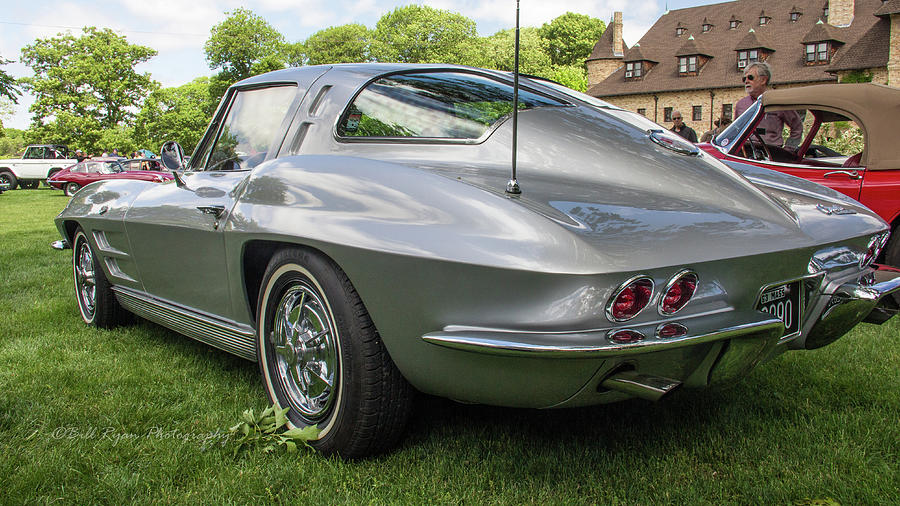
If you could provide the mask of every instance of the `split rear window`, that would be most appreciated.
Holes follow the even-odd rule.
[[[384,77],[369,84],[357,96],[342,116],[337,129],[338,136],[346,138],[409,139],[480,139],[492,126],[512,113],[513,89],[511,85],[481,75],[458,72],[429,72],[412,74],[396,74]],[[519,93],[519,109],[569,105],[564,102],[520,88]]]

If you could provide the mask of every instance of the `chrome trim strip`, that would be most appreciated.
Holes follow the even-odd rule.
[[[738,314],[728,313],[711,321],[695,334],[678,338],[658,339],[648,338],[636,343],[620,345],[606,341],[609,330],[565,333],[492,332],[466,331],[443,331],[426,334],[421,338],[426,342],[448,348],[479,353],[515,357],[548,358],[596,358],[619,357],[650,353],[755,334],[780,335],[785,331],[782,321],[760,312],[752,311]],[[655,325],[651,325],[649,330],[642,333],[646,336],[652,336]],[[727,322],[742,321],[742,323],[727,325]],[[633,331],[643,326],[632,326]]]
[[[94,230],[92,235],[93,235],[96,245],[102,255],[107,256],[114,256],[122,258],[130,258],[129,254],[111,246],[106,236],[105,230]]]
[[[119,286],[114,286],[113,289],[120,304],[126,309],[142,317],[171,329],[184,335],[245,359],[256,362],[255,331],[250,327],[232,322],[222,321],[152,297],[140,292]]]

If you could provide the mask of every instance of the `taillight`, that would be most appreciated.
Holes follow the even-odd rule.
[[[653,293],[653,283],[651,279],[647,277],[637,277],[630,280],[625,283],[613,294],[608,303],[606,309],[607,316],[610,321],[619,322],[628,320],[636,316],[649,303]]]
[[[670,339],[687,336],[688,330],[685,326],[678,323],[665,323],[667,324],[660,325],[657,330],[657,337],[665,339]]]
[[[632,344],[644,340],[644,335],[637,331],[629,329],[625,329],[623,330],[613,331],[608,335],[608,339],[615,344]]]
[[[658,308],[660,314],[665,315],[671,315],[681,310],[691,299],[695,294],[698,281],[698,277],[696,273],[688,270],[684,270],[675,275],[666,286],[659,301]]]

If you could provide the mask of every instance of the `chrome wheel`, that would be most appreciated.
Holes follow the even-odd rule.
[[[89,321],[93,320],[96,309],[96,280],[94,271],[93,258],[92,252],[86,239],[80,235],[74,258],[74,270],[75,284],[78,301],[80,306],[85,320]]]
[[[301,280],[286,290],[278,303],[269,339],[274,349],[279,379],[292,407],[298,410],[306,419],[317,420],[325,416],[333,403],[336,391],[335,387],[339,364],[337,338],[332,320],[327,308],[316,291]]]
[[[76,183],[68,183],[64,188],[64,193],[68,196],[72,196],[79,191],[80,187],[80,185]]]

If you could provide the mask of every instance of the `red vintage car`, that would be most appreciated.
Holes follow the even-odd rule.
[[[97,181],[111,179],[135,179],[160,182],[173,179],[171,173],[164,171],[158,161],[148,159],[126,160],[118,158],[92,158],[66,168],[54,174],[46,181],[52,187],[63,190],[66,195],[71,196],[87,184]],[[149,170],[141,167],[152,169],[159,170]]]
[[[900,170],[900,144],[893,144],[900,129],[900,89],[874,84],[830,84],[767,91],[746,111],[711,142],[698,145],[705,151],[729,164],[737,163],[750,164],[800,177],[829,187],[852,197],[871,209],[892,226],[892,235],[884,254],[884,263],[900,265]],[[796,115],[802,125],[802,131],[791,132],[786,124],[781,132],[768,132],[759,124],[776,113],[781,116]],[[825,135],[845,141],[858,136],[860,151],[839,153],[818,144]],[[838,212],[824,208],[822,212]]]

